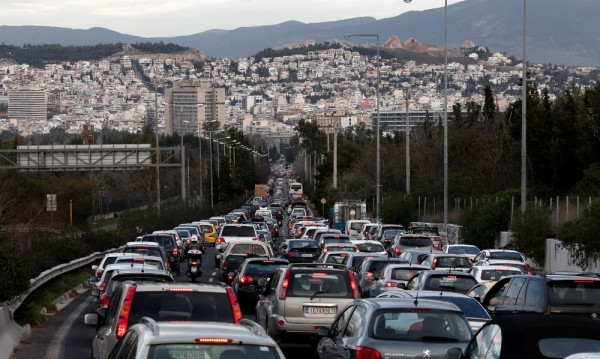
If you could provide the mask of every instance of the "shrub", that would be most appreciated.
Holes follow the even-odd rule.
[[[543,265],[545,260],[545,242],[547,238],[551,238],[554,235],[550,218],[551,214],[551,210],[547,207],[529,206],[523,215],[517,216],[512,226],[513,240],[509,243],[509,247],[523,253],[534,261],[537,265]]]
[[[461,223],[462,227],[461,232],[462,237],[465,243],[475,245],[482,249],[487,248],[494,248],[496,240],[499,236],[499,232],[507,230],[510,224],[510,208],[511,204],[510,200],[500,197],[497,201],[483,202],[476,205],[471,209],[466,211],[462,218]]]

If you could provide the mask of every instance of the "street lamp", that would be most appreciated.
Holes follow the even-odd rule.
[[[376,111],[377,115],[376,126],[376,195],[376,218],[379,222],[380,216],[380,186],[381,188],[380,179],[380,114],[379,107],[380,99],[379,101],[380,73],[379,44],[379,34],[345,34],[344,38],[348,39],[352,37],[376,37],[377,45],[377,51],[376,55],[377,59],[376,66],[377,71],[376,94]]]
[[[521,211],[523,214],[526,210],[526,169],[527,154],[526,145],[526,107],[527,85],[527,78],[526,73],[527,69],[526,64],[526,0],[523,0],[523,52],[522,95],[522,120],[521,143]]]
[[[406,139],[406,194],[410,196],[410,138],[410,127],[409,106],[410,94],[406,93],[405,95],[406,105],[406,128],[405,132],[406,136],[405,141]]]
[[[445,55],[444,72],[444,118],[443,122],[444,134],[443,154],[444,178],[444,229],[446,230],[448,222],[448,100],[447,95],[448,75],[447,76],[448,65],[447,32],[447,0],[444,0],[445,4],[444,9],[444,51]],[[405,3],[409,3],[413,0],[404,0]]]

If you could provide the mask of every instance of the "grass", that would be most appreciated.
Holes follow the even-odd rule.
[[[47,320],[46,316],[42,314],[42,309],[46,308],[47,312],[56,312],[56,305],[52,302],[65,293],[69,292],[72,297],[76,292],[72,289],[85,282],[93,275],[88,265],[84,268],[73,271],[53,279],[40,287],[28,296],[15,313],[14,319],[21,325],[28,324],[34,326],[38,326],[42,324]]]

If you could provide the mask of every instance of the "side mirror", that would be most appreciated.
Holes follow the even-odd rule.
[[[317,331],[317,336],[320,337],[328,337],[330,332],[328,327],[320,327]]]
[[[96,271],[98,269],[98,265],[92,265],[91,269],[94,271]]]
[[[99,289],[95,287],[93,288],[92,289],[90,295],[95,297],[99,297]]]
[[[456,347],[455,348],[451,348],[446,351],[445,358],[448,359],[461,359],[462,357],[462,351],[460,348]]]
[[[99,323],[99,315],[96,313],[89,313],[84,315],[84,322],[86,325],[95,326]]]
[[[406,283],[399,282],[397,286],[400,289],[405,290],[407,286],[406,287]]]

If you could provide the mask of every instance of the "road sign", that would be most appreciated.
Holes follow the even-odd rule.
[[[325,198],[321,198],[320,203],[324,205],[324,204],[328,203],[327,202]]]
[[[57,211],[57,199],[56,194],[47,194],[47,210],[48,212],[52,212]]]

